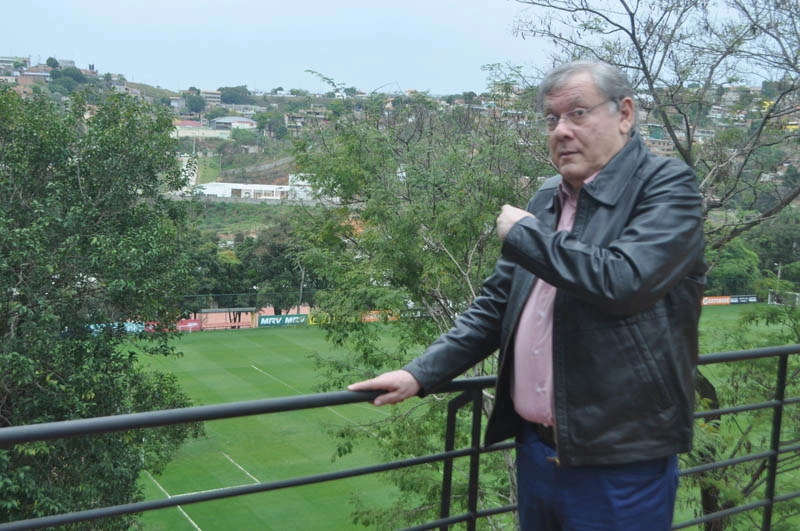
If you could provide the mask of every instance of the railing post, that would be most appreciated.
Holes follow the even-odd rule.
[[[780,447],[782,422],[785,394],[785,389],[787,377],[788,358],[788,354],[784,354],[779,357],[778,371],[777,377],[775,398],[778,403],[773,410],[773,418],[770,448],[771,452],[768,462],[766,488],[765,496],[768,501],[763,513],[762,525],[761,527],[762,531],[770,531],[771,527],[771,521],[774,503],[775,489],[778,462]]]
[[[482,406],[482,389],[472,389],[470,392],[472,396],[472,423],[470,465],[468,501],[468,509],[471,517],[467,524],[468,531],[474,531],[476,527],[476,517],[478,509],[478,491],[480,460],[480,449]]]
[[[445,441],[445,452],[449,452],[453,450],[455,446],[455,440],[456,418],[458,410],[470,401],[470,396],[468,392],[464,392],[448,402]],[[440,505],[440,518],[444,519],[450,516],[450,510],[452,491],[453,458],[444,459],[442,487]],[[439,527],[441,531],[447,531],[448,527],[446,524]]]
[[[445,453],[454,450],[457,413],[460,409],[471,401],[472,405],[471,444],[468,492],[468,511],[471,517],[467,522],[467,531],[474,531],[476,527],[476,520],[478,500],[478,489],[480,458],[480,446],[482,407],[482,393],[480,388],[466,391],[450,401],[448,405],[445,440]],[[450,511],[452,491],[453,458],[447,458],[444,462],[440,514],[440,518],[444,519],[450,516]],[[447,531],[449,526],[445,524],[439,527],[440,531]]]

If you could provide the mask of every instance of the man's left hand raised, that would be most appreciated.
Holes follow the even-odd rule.
[[[506,204],[502,208],[501,212],[497,219],[496,224],[497,234],[501,241],[504,241],[508,233],[515,223],[525,217],[529,217],[536,218],[531,213],[525,210]]]

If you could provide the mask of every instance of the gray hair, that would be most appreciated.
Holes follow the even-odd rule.
[[[615,102],[619,109],[619,104],[622,99],[629,97],[635,102],[633,89],[625,73],[607,63],[598,61],[576,61],[560,65],[548,73],[541,82],[537,94],[537,108],[541,111],[544,106],[544,99],[553,92],[565,86],[569,79],[576,74],[587,73],[591,76],[599,92],[608,99]],[[634,111],[634,122],[631,133],[636,130],[638,122]]]

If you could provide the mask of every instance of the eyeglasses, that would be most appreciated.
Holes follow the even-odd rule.
[[[547,114],[541,122],[544,134],[552,134],[558,126],[562,118],[568,123],[575,126],[579,126],[586,122],[590,113],[599,107],[610,102],[616,102],[616,99],[608,99],[588,108],[577,108],[560,115],[551,114]]]

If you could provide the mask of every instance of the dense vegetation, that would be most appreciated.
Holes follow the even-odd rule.
[[[182,204],[164,199],[162,192],[181,188],[186,180],[174,155],[170,116],[126,97],[113,96],[102,102],[91,115],[81,99],[72,99],[68,111],[43,98],[22,99],[12,91],[0,88],[0,347],[0,427],[186,406],[191,404],[171,375],[142,370],[135,364],[139,350],[155,355],[172,355],[170,326],[180,314],[179,299],[188,289],[193,267],[181,244],[187,229]],[[159,471],[186,438],[198,434],[197,426],[179,426],[155,430],[18,445],[0,450],[0,520],[7,521],[135,501],[142,497],[136,482],[141,470]],[[122,529],[134,522],[134,516],[98,523],[96,529]]]
[[[335,199],[314,207],[283,208],[169,201],[162,195],[186,184],[173,155],[190,149],[168,138],[174,115],[167,111],[167,94],[155,94],[156,108],[109,94],[115,81],[110,75],[94,78],[55,63],[49,93],[25,101],[7,90],[0,92],[0,273],[2,284],[0,364],[0,426],[188,404],[169,377],[136,371],[128,341],[144,342],[155,352],[169,353],[166,330],[133,335],[118,324],[127,321],[165,325],[211,304],[250,306],[273,306],[280,312],[299,302],[313,303],[331,342],[352,345],[353,356],[317,360],[330,389],[401,364],[446,329],[477,293],[499,250],[492,225],[501,204],[523,205],[543,177],[552,173],[530,103],[537,84],[513,65],[487,66],[493,84],[485,95],[464,94],[467,105],[454,105],[457,98],[373,94],[356,100],[335,98],[355,91],[332,82],[326,119],[293,144],[298,167],[322,196]],[[756,294],[763,300],[772,290],[790,298],[800,280],[797,243],[799,216],[792,205],[799,193],[796,110],[800,97],[800,67],[796,55],[800,16],[794,3],[750,0],[697,2],[670,0],[650,4],[606,1],[601,11],[580,0],[528,0],[530,18],[517,21],[520,34],[553,40],[560,50],[557,62],[578,57],[606,60],[625,69],[634,80],[649,127],[662,130],[679,155],[696,170],[706,206],[710,295]],[[137,498],[132,481],[143,468],[157,469],[192,431],[160,431],[155,439],[67,441],[0,450],[0,516],[10,519]],[[186,103],[207,118],[232,112],[232,105],[268,104],[254,116],[263,134],[256,139],[269,155],[284,154],[290,142],[282,117],[311,103],[307,93],[278,90],[256,98],[243,87],[221,87],[224,106],[206,111],[189,93]],[[442,403],[428,398],[412,417],[399,415],[373,429],[384,451],[396,457],[427,450],[430,433],[441,425]],[[738,397],[774,392],[774,385],[759,363],[720,376],[701,369],[697,395],[701,404],[716,408]],[[357,517],[383,528],[430,519],[435,510],[421,502],[438,486],[425,474],[410,472],[398,480],[403,496],[387,512],[364,508]],[[705,476],[697,486],[704,512],[714,512],[755,494],[763,483],[763,470],[756,467]],[[712,418],[700,433],[693,463],[741,452],[764,427],[755,416],[750,425],[731,428]],[[490,505],[514,500],[511,458],[506,455],[487,476],[482,502]],[[755,312],[746,319],[780,325],[770,343],[798,341],[798,315],[788,306]],[[404,317],[393,326],[398,348],[385,349],[375,328],[360,321],[366,309]],[[223,170],[241,163],[240,151],[255,139],[239,136],[209,147]],[[763,336],[745,334],[743,327],[721,339],[733,349],[764,344]],[[764,75],[759,96],[740,89],[744,69]],[[85,455],[83,489],[75,489],[74,455]],[[343,430],[343,454],[365,432]],[[493,373],[492,358],[473,373]],[[66,109],[52,103],[72,95]],[[86,102],[99,105],[91,118]],[[799,510],[788,503],[785,517]],[[734,102],[719,110],[733,91]]]

